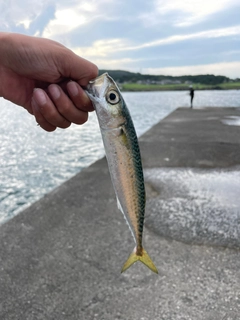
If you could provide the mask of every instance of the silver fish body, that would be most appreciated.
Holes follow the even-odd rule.
[[[109,75],[105,73],[89,83],[87,90],[87,94],[92,101],[97,114],[107,159],[112,182],[116,194],[118,206],[126,219],[131,231],[136,244],[136,247],[122,268],[122,273],[135,262],[139,260],[145,264],[153,271],[157,273],[157,269],[144,249],[142,245],[142,238],[144,221],[145,203],[145,193],[144,180],[141,159],[137,136],[135,130],[131,117],[125,102],[115,82]]]

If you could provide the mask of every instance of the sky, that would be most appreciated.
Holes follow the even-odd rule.
[[[99,69],[113,69],[124,70],[146,74],[157,74],[178,76],[183,75],[209,74],[224,75],[232,79],[240,78],[240,0],[57,0],[0,0],[0,31],[13,32],[52,39],[62,43],[79,55],[95,63]]]

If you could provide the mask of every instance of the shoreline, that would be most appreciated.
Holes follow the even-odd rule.
[[[160,86],[154,87],[150,85],[145,85],[145,86],[141,88],[137,87],[135,88],[130,86],[118,84],[119,87],[122,92],[145,92],[164,91],[189,91],[189,86],[183,87],[176,87],[178,86],[171,88],[162,86],[164,87],[161,88]],[[222,88],[217,86],[211,87],[201,87],[195,86],[193,85],[194,92],[195,91],[223,91],[236,90],[240,90],[240,86],[236,87]]]

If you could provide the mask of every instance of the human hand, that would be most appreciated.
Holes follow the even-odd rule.
[[[88,111],[93,111],[93,107],[91,102],[83,89],[87,85],[89,81],[97,76],[98,70],[96,66],[90,62],[76,55],[73,52],[57,42],[46,39],[26,36],[25,35],[6,33],[0,33],[0,96],[10,101],[27,109],[29,113],[34,115],[38,124],[47,131],[54,131],[56,127],[65,128],[69,127],[71,123],[82,124],[87,121],[88,115]]]

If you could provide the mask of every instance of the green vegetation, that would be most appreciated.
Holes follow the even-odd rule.
[[[171,84],[167,85],[153,84],[148,84],[130,83],[125,83],[120,85],[122,91],[150,91],[177,90],[184,90],[189,89],[189,85],[183,84]]]
[[[240,89],[240,79],[233,80],[229,78],[224,76],[206,75],[201,75],[191,76],[189,75],[177,77],[160,75],[145,75],[138,73],[134,73],[126,71],[118,70],[100,70],[99,74],[106,72],[118,83],[123,91],[153,91],[180,90],[189,90],[189,85],[192,85],[195,90],[219,90]]]
[[[240,81],[234,81],[236,82],[232,82],[224,83],[220,85],[221,89],[226,89],[224,90],[229,89],[238,89],[239,91],[240,87]]]

